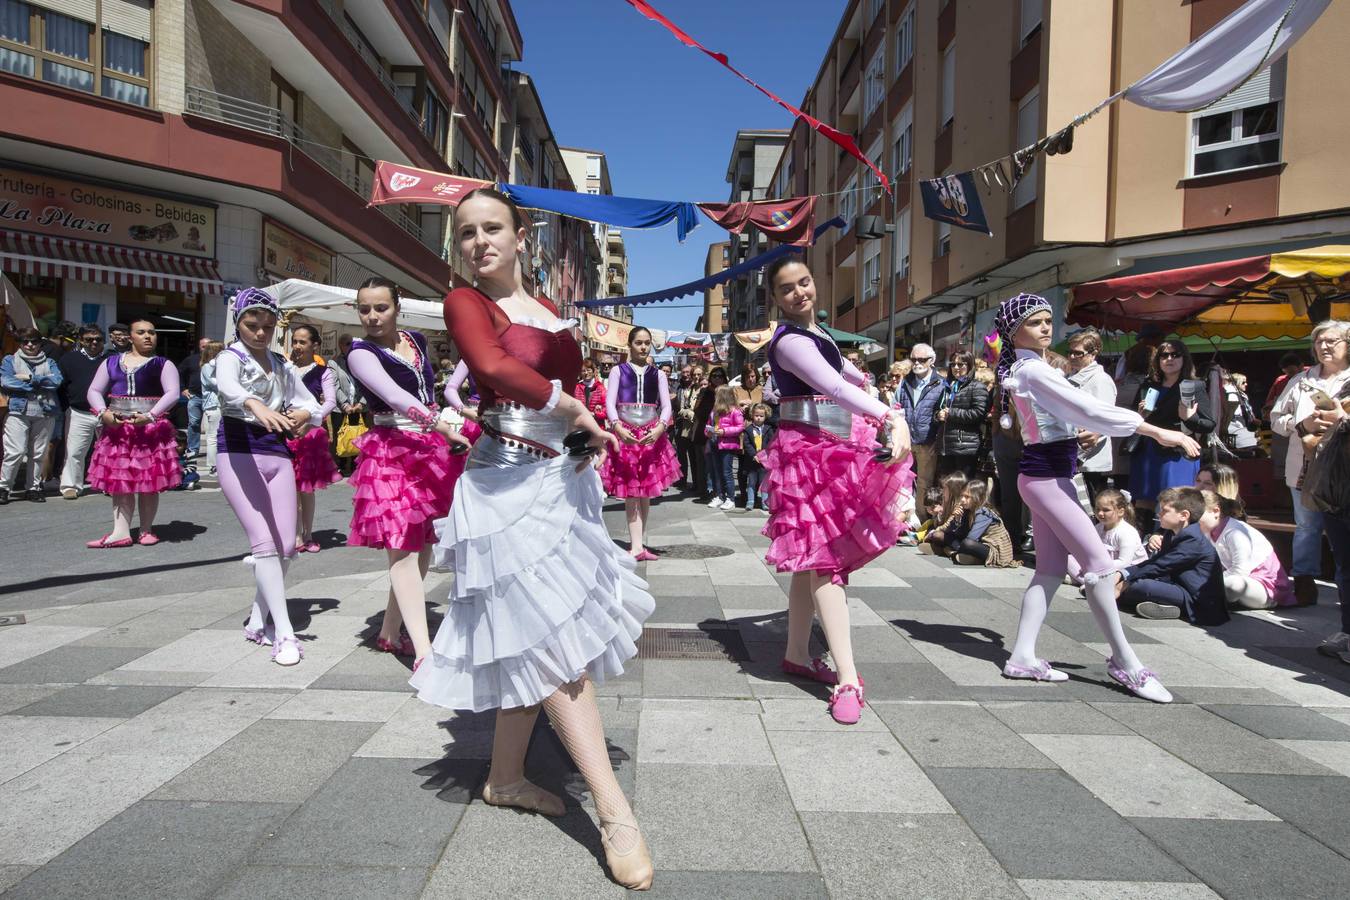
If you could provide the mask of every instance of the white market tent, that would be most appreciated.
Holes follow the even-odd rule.
[[[276,299],[283,312],[293,312],[308,319],[350,327],[354,330],[359,329],[360,322],[355,309],[356,290],[294,279],[290,279],[261,288]],[[441,302],[404,298],[399,305],[399,324],[420,331],[444,332],[445,328]]]

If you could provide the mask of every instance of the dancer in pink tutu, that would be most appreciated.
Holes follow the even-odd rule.
[[[110,355],[96,372],[86,395],[92,412],[104,426],[91,457],[88,476],[90,485],[113,498],[113,531],[85,545],[92,549],[132,547],[131,520],[139,507],[140,531],[137,543],[146,547],[160,542],[153,529],[160,493],[182,483],[182,475],[179,463],[175,428],[166,417],[179,400],[180,386],[177,368],[155,354],[157,335],[154,324],[147,319],[131,320],[131,350]]]
[[[789,592],[788,637],[783,672],[835,686],[829,704],[830,714],[841,724],[856,724],[862,711],[864,684],[854,665],[849,629],[850,619],[844,589],[849,574],[890,549],[903,529],[902,510],[908,503],[914,476],[909,462],[910,434],[903,415],[862,391],[863,375],[844,360],[832,339],[815,325],[816,288],[809,268],[797,257],[785,257],[768,266],[765,279],[781,313],[781,323],[769,345],[768,357],[780,398],[779,431],[773,443],[757,457],[766,469],[772,513],[762,533],[772,540],[765,559],[793,575]],[[809,643],[813,612],[819,616],[836,670],[809,654]],[[890,437],[890,454],[879,460],[872,437],[884,424]],[[862,441],[854,439],[854,415],[870,418],[868,437]]]
[[[376,647],[380,650],[414,657],[415,668],[430,651],[423,582],[429,565],[434,534],[433,522],[448,515],[452,496],[450,441],[468,446],[468,442],[437,416],[434,376],[425,338],[419,332],[398,330],[399,293],[395,284],[383,278],[370,278],[358,289],[356,305],[366,336],[353,342],[348,358],[349,370],[369,400],[375,425],[356,442],[360,452],[358,465],[350,480],[356,491],[347,544],[387,550],[391,594]],[[406,631],[406,641],[399,631],[400,623]]]
[[[332,370],[316,361],[315,354],[321,340],[317,329],[309,325],[298,325],[292,331],[290,368],[296,396],[295,405],[309,412],[312,426],[302,438],[289,439],[287,443],[292,455],[299,505],[299,533],[296,546],[299,552],[320,552],[320,546],[313,540],[313,525],[315,509],[315,491],[324,489],[342,479],[330,450],[327,432],[323,426],[336,404],[336,378]]]
[[[217,468],[221,489],[243,528],[252,552],[247,561],[254,570],[256,589],[250,617],[244,629],[245,640],[272,646],[272,660],[285,667],[297,664],[304,655],[289,618],[284,580],[295,551],[297,507],[295,476],[286,439],[294,435],[302,439],[311,425],[310,412],[296,405],[295,382],[283,356],[271,350],[279,313],[275,299],[258,288],[247,288],[237,294],[231,306],[238,339],[217,357],[215,378],[220,399],[221,419],[218,431]]]
[[[667,378],[651,361],[652,337],[648,328],[637,326],[630,330],[628,341],[629,361],[613,367],[607,380],[606,409],[609,425],[619,440],[619,449],[608,457],[600,473],[605,492],[624,499],[630,540],[630,554],[638,561],[653,561],[659,557],[644,546],[651,497],[659,496],[682,475],[674,448],[666,434],[673,419]]]
[[[1137,433],[1196,458],[1200,451],[1195,441],[1179,431],[1166,430],[1145,422],[1137,412],[1101,401],[1070,383],[1062,372],[1047,362],[1044,355],[1053,342],[1053,310],[1048,301],[1036,295],[1020,294],[1003,302],[994,321],[1003,344],[996,371],[1003,388],[1001,427],[1008,432],[1014,427],[1008,404],[1014,408],[1025,447],[1019,466],[1017,487],[1032,516],[1036,547],[1036,570],[1023,596],[1016,641],[1002,674],[1009,678],[1056,682],[1068,681],[1069,676],[1036,655],[1036,642],[1054,594],[1068,571],[1070,553],[1081,569],[1088,604],[1112,651],[1106,667],[1110,676],[1138,696],[1160,703],[1170,703],[1172,696],[1155,675],[1141,664],[1124,632],[1115,600],[1125,564],[1112,560],[1077,497],[1072,481],[1078,458],[1078,433],[1084,430],[1108,437],[1124,437]]]

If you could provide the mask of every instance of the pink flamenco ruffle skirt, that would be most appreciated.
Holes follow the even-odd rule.
[[[765,558],[781,572],[813,571],[830,577],[835,584],[846,584],[848,575],[889,550],[906,527],[902,510],[909,505],[915,476],[910,458],[890,466],[873,460],[873,441],[847,441],[815,428],[784,423],[770,446],[757,457],[767,470],[766,489],[771,498],[771,515],[762,533],[772,541]]]
[[[354,488],[354,508],[347,541],[349,545],[418,552],[435,539],[434,520],[447,516],[453,494],[453,483],[450,477],[451,460],[447,442],[440,434],[413,432],[378,426],[369,430],[355,442],[360,452],[358,465],[350,480]]]
[[[452,498],[456,483],[465,470],[469,453],[450,454],[449,471],[450,484],[449,489]],[[482,433],[481,427],[477,423],[465,420],[460,433],[473,445]]]
[[[89,484],[107,495],[119,495],[162,492],[181,485],[182,479],[175,428],[167,419],[162,419],[141,427],[126,422],[105,427],[96,443],[90,459],[88,474]]]
[[[342,476],[337,468],[330,451],[327,431],[321,427],[314,427],[301,438],[285,441],[291,452],[297,491],[303,493],[313,493],[341,480]]]
[[[659,496],[683,475],[673,445],[664,433],[653,443],[648,445],[620,442],[618,451],[609,454],[600,472],[603,488],[608,495],[623,498],[649,498]],[[636,438],[640,438],[658,426],[655,421],[645,426],[627,426]]]

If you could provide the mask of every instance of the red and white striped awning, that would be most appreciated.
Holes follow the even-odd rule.
[[[215,260],[195,258],[10,231],[0,231],[0,269],[21,274],[69,278],[89,282],[193,293],[222,294],[224,290]]]

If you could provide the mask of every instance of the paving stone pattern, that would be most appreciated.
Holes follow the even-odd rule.
[[[1346,895],[1350,862],[1350,667],[1315,662],[1307,650],[1338,622],[1332,591],[1323,589],[1321,606],[1285,613],[1247,613],[1212,631],[1128,617],[1128,634],[1179,699],[1165,708],[1128,696],[1105,675],[1105,645],[1084,602],[1067,588],[1055,599],[1040,650],[1072,675],[1066,684],[1015,683],[999,676],[1026,571],[962,568],[898,547],[852,578],[853,637],[869,705],[857,727],[838,726],[826,715],[825,688],[781,677],[787,579],[763,566],[762,513],[718,512],[672,495],[654,505],[650,544],[676,551],[644,567],[658,605],[649,624],[689,628],[724,622],[740,630],[747,660],[642,659],[599,691],[613,765],[633,799],[659,868],[651,897],[897,898],[1321,898]],[[369,649],[388,591],[378,553],[340,548],[344,491],[338,487],[319,506],[329,550],[296,563],[290,591],[307,658],[284,671],[238,633],[253,593],[237,564],[238,538],[228,520],[191,533],[192,554],[169,546],[164,571],[121,578],[51,576],[30,588],[0,585],[0,612],[24,612],[29,624],[0,628],[0,893],[12,898],[323,898],[616,897],[624,892],[605,878],[596,820],[585,786],[542,717],[531,748],[529,776],[568,797],[569,813],[558,821],[487,807],[476,797],[490,756],[493,717],[432,708],[409,695],[407,662]],[[448,578],[432,573],[427,596],[439,606]],[[615,503],[606,510],[614,535],[626,532]],[[677,551],[694,544],[716,547],[718,555]]]

